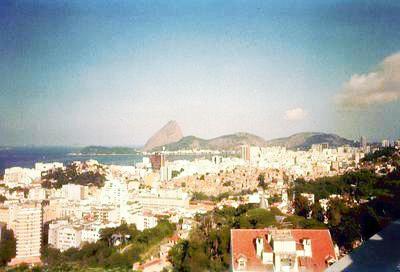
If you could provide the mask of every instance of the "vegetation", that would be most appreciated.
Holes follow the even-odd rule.
[[[386,158],[392,156],[396,151],[397,150],[393,147],[384,147],[386,148],[381,148],[378,150],[372,153],[368,153],[362,160],[364,162],[371,162],[375,161],[379,159]]]
[[[101,231],[101,240],[95,243],[90,243],[86,244],[80,249],[72,248],[62,253],[58,250],[50,247],[45,247],[42,253],[42,258],[43,262],[48,269],[52,271],[66,271],[75,270],[79,268],[90,272],[89,268],[107,268],[105,269],[117,268],[121,271],[126,271],[131,270],[132,264],[142,260],[142,255],[148,251],[151,247],[159,243],[165,238],[173,235],[176,226],[165,220],[160,220],[157,226],[151,229],[147,229],[141,232],[136,229],[135,225],[131,225],[123,224],[115,228],[108,228]],[[114,246],[117,240],[121,242],[118,246]]]
[[[42,179],[42,186],[47,189],[54,188],[60,188],[64,185],[69,183],[83,185],[92,185],[100,187],[104,185],[105,180],[105,176],[98,171],[94,172],[95,171],[89,171],[80,173],[75,165],[67,165],[65,170],[60,168],[54,170],[47,173]]]
[[[172,176],[172,178],[176,177],[184,171],[184,170],[182,167],[179,171],[177,170],[172,170],[171,178]]]
[[[257,179],[259,183],[258,184],[259,187],[263,189],[266,189],[267,185],[265,182],[265,173],[260,173]]]
[[[341,176],[327,177],[320,178],[314,181],[307,182],[303,179],[296,179],[294,189],[296,193],[313,193],[316,200],[327,198],[332,194],[341,195],[348,198],[353,198],[358,201],[362,198],[367,199],[387,194],[388,192],[381,180],[372,172],[368,170],[359,170],[361,171],[347,173]]]
[[[327,220],[327,224],[336,243],[345,251],[352,250],[356,243],[367,239],[387,225],[390,221],[400,218],[400,204],[398,200],[400,196],[400,188],[399,169],[397,165],[397,169],[385,176],[379,176],[368,170],[362,170],[355,172],[347,173],[342,176],[323,178],[308,183],[300,179],[295,181],[294,191],[296,192],[295,211],[297,215],[305,217],[311,212],[314,219],[322,223]],[[309,205],[299,194],[304,193],[314,193],[316,201],[314,205]],[[329,198],[328,207],[325,217],[318,200],[323,198]],[[330,194],[340,195],[338,198],[329,199]]]
[[[223,199],[225,199],[231,197],[231,196],[235,198],[238,196],[249,193],[251,192],[245,191],[240,192],[242,193],[235,194],[231,192],[227,192],[221,193],[220,194],[216,196],[206,195],[205,193],[201,192],[194,192],[193,191],[191,200],[194,201],[206,201],[219,202]]]
[[[307,218],[311,212],[311,208],[309,204],[308,199],[298,194],[299,195],[296,195],[294,203],[295,213],[300,216],[306,217]]]
[[[180,172],[176,170],[172,170],[171,177],[172,178],[173,178],[177,177],[180,173]]]
[[[0,267],[5,266],[6,266],[9,261],[14,257],[15,257],[16,251],[16,240],[15,240],[13,231],[5,228],[1,228],[0,247]]]
[[[0,203],[4,203],[7,199],[4,195],[1,194],[0,197]]]
[[[29,193],[29,189],[28,188],[24,188],[20,186],[16,186],[18,187],[8,188],[9,193],[11,194],[15,192],[23,192],[25,197],[27,197]],[[1,199],[0,201],[1,203]]]
[[[105,155],[110,155],[119,154],[123,155],[128,154],[136,154],[137,152],[135,149],[127,147],[114,147],[96,146],[89,146],[85,147],[79,151],[82,154],[87,154],[92,155],[90,154]]]
[[[269,204],[273,203],[280,202],[282,201],[282,197],[279,195],[274,195],[268,198],[268,203],[271,203]]]
[[[170,252],[170,259],[175,271],[223,271],[229,269],[230,259],[230,228],[263,228],[267,227],[290,228],[329,228],[333,239],[344,252],[352,250],[357,242],[365,240],[383,228],[386,224],[400,217],[400,173],[399,165],[394,164],[397,168],[386,176],[377,175],[369,170],[361,170],[334,177],[327,177],[308,182],[301,179],[296,180],[290,194],[296,193],[294,207],[296,215],[283,217],[283,220],[279,219],[283,215],[274,207],[269,211],[250,205],[242,205],[237,208],[226,207],[221,210],[217,209],[197,218],[198,227],[193,230],[188,240],[181,240]],[[311,205],[306,198],[301,196],[301,193],[313,193],[315,197],[315,203]],[[327,209],[325,212],[319,202],[320,199],[329,199]],[[197,197],[208,197],[200,193]],[[339,195],[337,197],[329,198],[333,194]],[[262,186],[262,176],[258,179]],[[378,159],[383,157],[379,154]]]
[[[282,216],[281,212],[275,208],[268,210],[258,208],[253,205],[240,205],[237,209],[230,207],[224,207],[222,210],[216,209],[208,213],[204,216],[200,216],[196,218],[199,224],[197,228],[192,231],[189,240],[182,240],[170,250],[170,260],[173,265],[175,271],[224,271],[229,270],[230,260],[230,230],[233,228],[253,228],[280,227],[289,225],[295,227],[311,228],[324,227],[324,225],[312,219],[310,220],[297,216],[287,216],[283,223],[276,221],[276,216]]]

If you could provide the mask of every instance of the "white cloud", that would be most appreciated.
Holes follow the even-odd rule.
[[[300,120],[304,119],[307,115],[307,112],[302,108],[298,107],[296,108],[290,109],[285,111],[284,118],[285,120],[294,121]]]
[[[400,97],[400,52],[399,52],[384,59],[379,65],[376,71],[365,74],[355,74],[351,76],[350,80],[345,83],[342,90],[337,95],[335,99],[338,105],[348,109],[360,109],[372,105],[389,103],[398,100]]]

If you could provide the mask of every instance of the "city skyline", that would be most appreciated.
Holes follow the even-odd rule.
[[[184,134],[207,138],[243,131],[253,133],[267,139],[287,136],[304,131],[332,132],[357,141],[363,134],[370,142],[385,138],[396,139],[400,136],[399,106],[400,88],[400,34],[397,28],[400,23],[400,4],[395,1],[325,1],[321,3],[311,3],[307,1],[268,2],[216,1],[188,2],[174,1],[123,1],[119,2],[93,1],[49,1],[27,2],[1,1],[0,6],[0,73],[0,145],[143,145],[148,138],[169,120],[178,120]]]

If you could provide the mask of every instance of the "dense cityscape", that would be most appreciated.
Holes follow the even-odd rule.
[[[400,272],[400,0],[251,0],[0,0],[0,272],[345,272]]]
[[[223,156],[224,151],[196,150],[179,150],[179,153],[210,154],[211,158],[182,159],[171,161],[167,159],[168,151],[146,152],[142,160],[134,165],[104,165],[95,160],[77,161],[67,164],[56,162],[36,162],[33,168],[10,167],[5,170],[0,183],[1,265],[23,269],[24,266],[54,271],[88,271],[105,268],[115,268],[121,271],[201,271],[205,270],[220,271],[301,271],[305,270],[322,271],[334,264],[396,218],[400,207],[395,198],[400,196],[399,141],[383,140],[381,144],[369,145],[364,136],[355,146],[330,147],[328,143],[313,144],[308,150],[290,150],[282,146],[260,147],[248,145],[237,146],[236,151]]]

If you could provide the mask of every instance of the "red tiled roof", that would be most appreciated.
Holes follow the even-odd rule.
[[[294,229],[289,231],[296,242],[296,248],[300,249],[302,247],[301,240],[305,238],[311,239],[312,257],[303,257],[299,258],[300,264],[311,271],[323,271],[326,267],[326,256],[335,256],[334,246],[328,229],[309,230],[307,229]],[[262,264],[261,260],[256,255],[256,250],[254,241],[258,237],[266,237],[270,230],[266,229],[231,229],[231,241],[232,263],[233,266],[236,270],[238,265],[237,259],[241,254],[247,257],[247,265],[246,269],[254,271],[263,270],[268,266]],[[265,252],[271,252],[272,249],[264,239]]]
[[[254,242],[257,237],[265,237],[268,231],[264,229],[231,229],[231,248],[233,265],[236,270],[238,265],[237,259],[240,255],[244,255],[247,259],[246,266],[247,270],[260,271],[265,270],[266,266],[262,264],[260,260],[256,255],[255,243]],[[265,240],[264,243],[265,246]]]
[[[178,242],[180,238],[178,234],[175,233],[174,235],[169,238],[169,240],[174,242]]]
[[[150,267],[154,265],[157,265],[161,263],[161,260],[158,258],[148,261],[145,263],[139,266],[141,267],[138,268],[143,269]]]
[[[312,254],[312,258],[306,258],[310,259],[306,267],[315,271],[323,271],[327,268],[326,261],[326,256],[335,256],[334,245],[330,233],[328,229],[293,229],[291,232],[296,241],[297,242],[306,237],[311,239]]]

